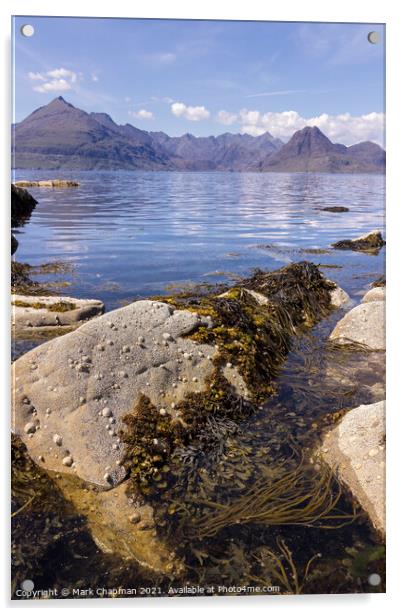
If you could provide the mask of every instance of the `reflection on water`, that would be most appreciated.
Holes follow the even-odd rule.
[[[287,261],[283,255],[258,249],[259,245],[278,243],[293,247],[326,247],[332,242],[384,226],[384,177],[375,175],[214,173],[96,172],[73,172],[16,171],[16,179],[54,178],[61,175],[79,180],[80,188],[54,190],[46,188],[31,188],[31,192],[39,202],[28,225],[17,234],[20,244],[16,257],[20,261],[33,264],[49,260],[71,260],[77,267],[68,293],[79,296],[95,296],[106,301],[108,307],[115,307],[119,299],[162,292],[167,283],[206,279],[204,275],[216,272],[231,272],[245,274],[253,267],[273,268]],[[350,212],[339,214],[323,212],[320,207],[340,205],[350,208]],[[336,263],[342,263],[348,257],[336,253]],[[354,255],[353,260],[359,266],[359,255]]]

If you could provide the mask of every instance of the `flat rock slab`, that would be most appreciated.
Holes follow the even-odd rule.
[[[12,295],[12,323],[15,333],[21,333],[25,330],[32,332],[33,329],[38,328],[60,327],[73,326],[96,316],[103,314],[104,310],[104,304],[100,300],[90,299],[80,299],[63,296],[40,296]]]
[[[376,301],[385,301],[386,299],[386,288],[385,286],[383,287],[375,287],[369,290],[364,296],[362,300],[363,303],[366,303]]]
[[[198,344],[185,336],[201,325],[208,325],[211,321],[190,311],[176,310],[166,303],[143,300],[106,314],[84,324],[76,330],[46,343],[25,354],[14,363],[13,394],[13,429],[26,444],[31,457],[46,469],[74,473],[83,479],[109,489],[123,480],[126,472],[121,463],[124,453],[124,447],[119,438],[119,431],[124,428],[123,416],[134,409],[142,393],[148,396],[154,405],[175,417],[174,406],[190,392],[205,391],[205,382],[215,369],[212,360],[217,351],[214,346]],[[225,375],[241,393],[246,393],[246,385],[234,366],[225,368]]]
[[[374,404],[360,406],[348,412],[337,426],[327,436],[321,449],[321,454],[324,459],[338,475],[342,483],[346,484],[354,496],[369,516],[374,526],[381,535],[385,536],[385,402],[381,401]]]
[[[386,339],[385,332],[385,302],[381,301],[374,301],[360,304],[351,310],[339,321],[330,335],[330,339],[342,344],[358,343],[364,345],[373,350],[385,350]]]
[[[61,188],[78,187],[79,183],[72,180],[54,179],[52,180],[29,181],[25,180],[15,182],[15,186],[20,187],[40,187]]]

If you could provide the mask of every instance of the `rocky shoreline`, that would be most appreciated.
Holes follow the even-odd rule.
[[[272,272],[259,271],[235,285],[206,292],[200,290],[135,302],[105,314],[102,302],[61,296],[29,295],[29,277],[23,294],[12,295],[14,335],[26,335],[26,331],[53,329],[62,334],[27,352],[13,363],[13,433],[34,464],[51,479],[79,515],[84,515],[93,538],[100,550],[134,560],[153,570],[165,573],[181,570],[182,564],[176,553],[155,531],[155,512],[149,497],[168,486],[171,458],[176,450],[190,445],[204,430],[212,418],[235,423],[253,415],[275,391],[275,380],[292,346],[292,341],[338,309],[344,312],[329,338],[329,344],[371,352],[380,363],[385,349],[385,286],[376,286],[366,293],[361,303],[345,313],[351,301],[346,292],[323,276],[318,267],[304,260]],[[372,465],[385,456],[384,403],[347,410],[333,430],[326,430],[315,458],[328,467],[368,515],[379,535],[385,536],[383,472],[372,473]],[[340,249],[379,250],[384,243],[380,234],[373,232]],[[354,447],[363,434],[366,447]]]

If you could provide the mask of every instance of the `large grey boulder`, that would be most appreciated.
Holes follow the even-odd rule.
[[[91,318],[103,314],[104,310],[104,305],[102,301],[93,299],[81,299],[64,296],[34,296],[13,294],[11,299],[12,307],[12,324],[15,335],[31,334],[35,331],[52,328],[56,328],[60,329],[74,327]]]
[[[338,343],[343,344],[357,343],[362,344],[373,350],[385,350],[386,339],[385,332],[385,302],[381,301],[374,301],[360,304],[351,310],[339,321],[330,335],[330,339]]]
[[[175,405],[189,393],[203,391],[206,380],[214,370],[213,357],[219,351],[210,345],[196,343],[185,336],[203,324],[208,325],[212,321],[188,310],[176,310],[166,303],[144,300],[106,314],[86,323],[73,332],[47,342],[24,355],[14,363],[13,429],[27,445],[29,454],[42,466],[51,470],[77,474],[81,478],[105,488],[115,486],[124,479],[126,472],[122,465],[124,447],[118,433],[124,427],[123,416],[134,409],[141,394],[145,394],[161,412],[175,415]],[[243,380],[234,366],[227,365],[224,374],[243,396],[248,394]]]
[[[342,483],[346,485],[369,516],[373,525],[381,535],[385,535],[385,402],[381,401],[374,404],[360,406],[348,412],[334,429],[326,436],[321,451],[322,457],[338,475]]]

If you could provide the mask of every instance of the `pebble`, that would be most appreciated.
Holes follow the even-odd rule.
[[[105,473],[104,477],[103,478],[107,483],[111,483],[112,482],[112,478],[110,474],[111,473]]]
[[[79,399],[80,404],[84,404],[86,402],[86,398],[81,396]]]
[[[375,456],[379,453],[377,448],[374,448],[370,450],[368,454],[370,457],[374,457]]]
[[[191,354],[187,353],[189,352],[184,352],[183,355],[184,358],[187,359],[191,359]]]
[[[53,439],[53,441],[56,445],[61,446],[63,441],[61,436],[57,434],[54,434]]]
[[[67,457],[63,458],[62,463],[64,466],[71,467],[73,463],[73,458],[70,456],[65,456]]]
[[[141,518],[141,514],[138,512],[136,512],[129,517],[129,521],[134,524],[140,522]]]
[[[162,336],[165,341],[172,340],[172,337],[170,333],[168,332],[164,332],[162,335]]]
[[[159,411],[159,413],[161,416],[165,416],[167,412],[165,408],[161,408]]]
[[[197,377],[193,377],[192,380],[193,382],[197,382],[198,380],[198,378]]]
[[[126,345],[124,347],[123,345],[122,351],[126,353],[129,352],[130,352],[130,347]]]
[[[139,344],[143,344],[145,342],[145,338],[142,336],[138,336],[137,340]]]
[[[36,430],[36,426],[34,423],[30,422],[28,422],[24,427],[24,431],[26,434],[30,434],[33,435],[33,434]]]
[[[107,407],[105,407],[102,411],[102,415],[105,417],[111,417],[112,415],[112,411]]]
[[[233,366],[231,362],[227,362],[226,365],[227,368],[232,368],[232,366]]]

